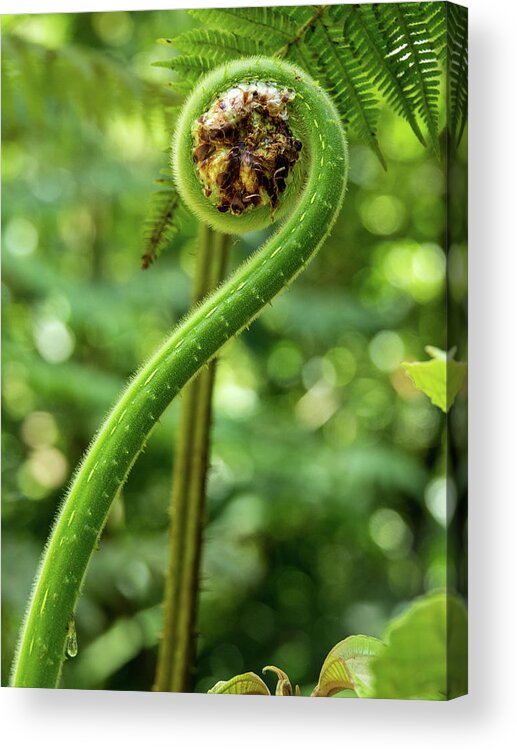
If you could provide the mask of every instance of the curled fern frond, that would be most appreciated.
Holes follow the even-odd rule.
[[[345,194],[348,171],[347,141],[334,105],[327,93],[302,70],[279,60],[262,57],[222,64],[200,82],[183,108],[173,139],[173,170],[180,195],[190,209],[206,223],[231,235],[270,225],[273,197],[282,192],[282,203],[275,216],[286,220],[259,250],[184,319],[147,363],[139,370],[108,416],[79,468],[57,518],[39,568],[24,623],[12,673],[13,687],[56,687],[60,676],[67,635],[90,559],[96,547],[110,508],[166,406],[228,342],[249,325],[276,296],[291,284],[324,243],[338,217]],[[255,95],[244,97],[251,90],[265,97],[266,122],[277,139],[265,152],[270,175],[268,186],[277,192],[254,193],[260,200],[250,206],[250,212],[233,203],[226,212],[219,211],[221,194],[211,201],[192,153],[192,133],[203,136],[201,117],[218,106],[231,87],[239,87],[250,118],[256,108]],[[275,163],[281,139],[301,155],[293,165],[292,181],[282,186]],[[236,116],[239,102],[234,111],[227,105],[223,119]],[[230,138],[231,143],[243,136],[235,129]],[[224,174],[221,161],[213,179]],[[288,105],[289,127],[283,116]],[[270,82],[263,93],[263,81]]]
[[[344,123],[350,131],[370,146],[385,167],[377,135],[377,122],[381,100],[385,101],[394,112],[406,120],[421,143],[426,146],[426,139],[439,156],[443,75],[448,59],[450,72],[449,112],[456,138],[460,137],[466,115],[466,23],[454,5],[449,25],[456,36],[447,49],[446,3],[434,2],[354,5],[338,5],[213,9],[194,9],[189,11],[203,26],[162,41],[181,53],[170,60],[157,63],[176,71],[177,79],[170,85],[179,92],[187,93],[201,76],[215,65],[240,57],[247,57],[265,53],[297,63],[323,85],[331,95]]]

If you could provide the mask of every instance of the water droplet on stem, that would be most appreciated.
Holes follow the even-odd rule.
[[[78,645],[74,619],[71,619],[68,625],[66,641],[65,646],[66,653],[68,657],[73,658],[77,656],[78,650]]]

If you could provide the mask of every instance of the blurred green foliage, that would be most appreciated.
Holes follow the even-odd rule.
[[[195,685],[200,692],[238,673],[275,663],[308,693],[330,647],[350,634],[382,635],[386,622],[417,595],[448,584],[465,589],[447,568],[446,529],[465,490],[465,471],[445,479],[444,415],[412,384],[399,365],[404,360],[423,360],[425,346],[458,347],[458,359],[466,359],[465,341],[445,341],[445,182],[442,164],[417,141],[409,126],[384,109],[379,122],[379,141],[389,167],[385,173],[371,150],[352,140],[350,184],[342,215],[330,240],[306,273],[244,334],[225,349],[218,368]],[[3,62],[2,96],[3,362],[3,574],[2,683],[7,683],[16,640],[37,562],[63,492],[85,448],[129,374],[150,354],[188,307],[197,225],[186,215],[171,248],[145,273],[140,268],[142,226],[153,182],[169,142],[169,113],[177,101],[167,86],[171,73],[149,64],[167,52],[154,41],[200,25],[181,10],[3,17],[2,22]],[[62,687],[146,690],[152,685],[161,617],[172,456],[177,432],[178,404],[172,404],[114,507],[90,568],[76,617],[79,654],[65,663]],[[460,310],[466,299],[466,248],[460,242],[451,248],[451,291]],[[263,233],[236,240],[232,251],[234,265],[258,245]]]

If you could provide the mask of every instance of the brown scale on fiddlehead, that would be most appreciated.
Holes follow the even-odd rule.
[[[237,216],[250,209],[263,205],[269,205],[273,212],[277,206],[280,194],[284,192],[291,169],[298,160],[302,146],[301,142],[294,137],[289,127],[287,105],[296,96],[292,89],[273,86],[270,82],[242,83],[231,88],[216,99],[212,106],[197,119],[192,128],[193,144],[193,157],[206,197],[223,213],[229,212]]]

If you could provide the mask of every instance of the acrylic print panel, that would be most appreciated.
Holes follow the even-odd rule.
[[[420,3],[20,15],[2,17],[3,207],[3,685],[35,687],[242,694],[447,699],[466,694],[466,301],[467,11],[459,5]]]

